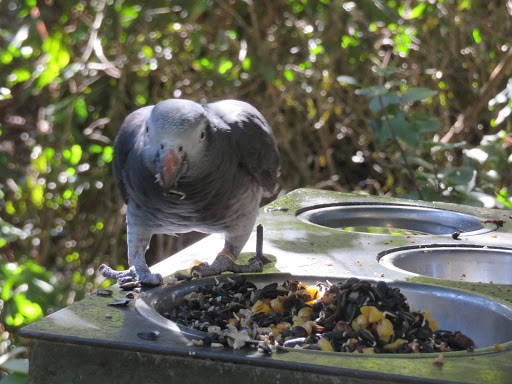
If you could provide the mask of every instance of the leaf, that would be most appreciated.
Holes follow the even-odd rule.
[[[409,119],[413,126],[416,131],[420,134],[428,132],[438,132],[441,124],[440,119],[425,113],[414,113],[409,116]]]
[[[45,173],[47,169],[47,160],[46,156],[42,155],[39,155],[39,156],[35,158],[31,158],[31,161],[34,167],[37,171],[41,173]]]
[[[415,7],[411,9],[410,8],[406,9],[403,5],[399,8],[399,13],[401,17],[407,20],[413,19],[421,16],[423,13],[427,5],[426,3],[421,3]]]
[[[42,185],[38,184],[36,184],[31,191],[31,199],[34,205],[38,208],[42,208],[44,200],[44,190]]]
[[[391,77],[391,75],[395,74],[396,72],[396,68],[390,65],[388,67],[384,68],[379,67],[375,68],[375,72],[379,75],[382,76],[387,79]]]
[[[390,123],[395,130],[397,137],[402,141],[408,145],[412,147],[417,147],[421,140],[420,136],[416,130],[415,130],[413,125],[400,116],[390,119]]]
[[[91,144],[89,148],[89,153],[92,154],[98,154],[103,152],[103,149],[100,145],[96,144]]]
[[[309,50],[310,54],[314,55],[318,55],[318,54],[323,52],[323,46],[319,44],[318,43],[315,47]]]
[[[63,38],[62,33],[59,32],[47,38],[43,43],[42,48],[48,55],[48,61],[46,64],[46,68],[39,77],[37,87],[40,89],[51,82],[60,74],[60,70],[68,64],[70,60],[70,55],[66,47],[63,43]]]
[[[153,51],[152,47],[148,46],[149,45],[144,45],[141,49],[141,51],[144,55],[147,58],[151,58],[153,55]]]
[[[429,187],[422,187],[421,190],[423,198],[426,201],[441,201],[444,199],[443,198],[436,190]],[[418,199],[417,193],[411,193],[413,194],[402,195],[400,196],[401,198]]]
[[[434,141],[424,140],[420,143],[424,148],[429,149],[436,147],[437,147],[442,150],[449,150],[451,149],[465,147],[467,143],[464,141],[456,143],[443,143]]]
[[[474,28],[472,33],[473,35],[474,40],[476,44],[480,44],[482,40],[479,29],[478,28]]]
[[[343,85],[348,84],[353,85],[357,85],[359,84],[357,80],[354,77],[343,75],[339,76],[336,79],[339,83]],[[357,92],[356,93],[357,95]]]
[[[86,103],[83,98],[79,98],[77,99],[76,99],[73,106],[74,106],[74,110],[78,119],[78,121],[83,122],[87,119],[88,113],[87,107]]]
[[[294,76],[293,71],[286,69],[283,73],[284,77],[290,82],[294,80]]]
[[[483,207],[488,208],[496,208],[500,207],[499,201],[493,196],[482,192],[470,191],[465,194],[468,201],[462,202],[467,204],[476,205],[473,201],[478,201]]]
[[[121,22],[122,26],[126,28],[127,27],[131,25],[134,20],[138,17],[141,7],[138,5],[135,5],[131,6],[123,6],[121,13]]]
[[[358,95],[370,98],[378,96],[382,96],[390,91],[386,88],[382,86],[370,86],[372,87],[363,88],[355,90],[355,94]]]
[[[388,106],[394,104],[399,104],[400,100],[398,94],[395,92],[390,92],[383,95],[375,97],[370,101],[369,107],[372,112],[377,112],[381,110],[381,109],[385,109]]]
[[[250,57],[246,57],[242,62],[242,67],[245,72],[249,71],[251,67],[251,59]]]
[[[500,190],[496,197],[499,202],[510,208],[512,208],[512,199],[510,196],[509,198],[508,192],[506,188]],[[510,202],[509,200],[510,198]]]
[[[14,58],[12,54],[8,52],[4,52],[0,57],[0,63],[5,64],[9,64],[13,59]]]
[[[16,77],[14,81],[13,80],[13,84],[24,82],[28,80],[30,78],[31,74],[29,70],[18,68],[20,69],[17,69],[13,70],[12,74]]]
[[[13,373],[17,373],[28,374],[29,366],[29,364],[28,359],[10,359],[3,363],[0,367],[3,369],[9,372]],[[2,382],[3,384],[3,379]]]
[[[43,313],[42,309],[40,305],[30,300],[22,293],[19,293],[14,295],[13,299],[17,306],[19,313],[25,318],[23,323],[27,324],[36,320],[43,317]]]
[[[111,146],[105,146],[103,150],[102,158],[106,163],[110,163],[112,161],[113,157],[113,147]]]
[[[417,164],[417,165],[422,167],[428,171],[433,172],[435,168],[434,169],[434,165],[418,157],[409,157],[409,162],[413,164]]]
[[[233,67],[233,65],[232,61],[224,59],[221,59],[221,61],[218,68],[218,72],[221,74],[224,74]]]
[[[421,87],[416,87],[418,88],[411,88],[406,91],[402,96],[402,103],[406,104],[407,103],[412,103],[416,101],[425,100],[436,95],[438,92],[430,89]]]
[[[384,120],[384,118],[379,119],[381,120],[375,120],[370,123],[373,128],[374,132],[375,140],[376,138],[377,143],[382,144],[386,141],[392,138],[392,137],[391,133]]]
[[[70,156],[70,164],[75,165],[79,162],[82,156],[82,149],[80,145],[76,144],[71,147]]]
[[[442,171],[438,173],[438,178],[443,181],[444,184],[448,186],[454,186],[466,185],[471,182],[476,176],[476,170],[469,168],[453,168],[455,169],[450,169]]]

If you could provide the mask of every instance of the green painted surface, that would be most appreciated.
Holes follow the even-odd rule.
[[[508,211],[479,209],[450,204],[395,200],[379,197],[311,190],[297,190],[281,198],[263,209],[258,220],[265,227],[264,253],[271,258],[271,263],[265,266],[264,273],[287,272],[298,275],[314,275],[321,281],[327,276],[348,277],[355,276],[411,282],[455,289],[481,295],[512,307],[512,285],[502,285],[453,281],[428,277],[414,277],[384,268],[376,261],[380,252],[414,246],[465,244],[504,247],[512,245],[512,225]],[[193,353],[193,361],[200,366],[212,363],[211,372],[218,372],[221,366],[228,370],[234,369],[229,377],[254,377],[254,366],[265,367],[270,372],[281,375],[291,371],[314,372],[305,382],[318,382],[329,383],[332,377],[344,377],[344,382],[398,382],[397,376],[391,381],[389,375],[398,375],[405,382],[512,383],[512,341],[501,344],[504,351],[498,351],[493,347],[477,349],[473,352],[444,353],[444,365],[433,364],[437,354],[416,356],[389,355],[374,357],[319,352],[293,351],[265,356],[255,354],[254,350],[235,351],[205,347],[186,347],[188,337],[180,332],[162,327],[146,320],[135,311],[131,303],[126,309],[106,306],[111,298],[92,296],[84,300],[47,317],[23,329],[22,334],[38,343],[37,363],[31,362],[32,377],[48,371],[45,364],[52,366],[52,355],[47,348],[63,345],[76,349],[63,366],[92,362],[79,355],[81,350],[87,354],[97,351],[107,361],[126,359],[126,364],[119,362],[119,369],[126,369],[126,377],[143,366],[136,366],[139,354],[145,354],[143,370],[162,369],[159,365],[164,360],[188,363],[181,359],[189,359]],[[398,236],[351,232],[308,224],[297,219],[296,211],[317,205],[332,204],[355,204],[364,202],[414,204],[476,215],[489,220],[506,220],[505,225],[497,231],[455,240],[448,236]],[[206,251],[222,249],[221,239],[198,243],[152,268],[167,277],[180,269],[184,274],[194,259],[204,260]],[[160,337],[154,341],[140,340],[136,335],[143,330],[160,330]],[[253,238],[248,244],[237,262],[246,264],[255,251]],[[185,374],[192,374],[190,382],[196,380],[199,373],[193,369],[186,372],[175,369],[173,378],[183,380]],[[262,374],[259,382],[278,382]],[[122,298],[123,293],[116,291],[114,296]],[[288,376],[294,380],[301,376]],[[315,375],[325,380],[315,380]]]

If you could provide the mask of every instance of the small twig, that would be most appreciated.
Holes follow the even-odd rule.
[[[259,27],[258,18],[255,11],[255,5],[253,0],[247,0],[251,21],[252,27],[253,35],[255,38],[257,44],[260,44],[261,40],[261,37]]]
[[[93,45],[95,54],[99,58],[102,63],[102,65],[105,67],[101,70],[104,70],[106,74],[107,74],[112,77],[116,78],[120,78],[121,76],[121,70],[118,68],[105,57],[101,43],[100,39],[95,40],[95,41]]]
[[[260,224],[259,224],[256,229],[257,233],[256,234],[256,257],[258,258],[262,258],[263,256],[263,226]]]
[[[250,34],[252,34],[252,29],[240,15],[235,11],[234,11],[232,7],[228,5],[223,1],[218,0],[218,3],[222,9],[231,15],[240,26],[246,30]]]
[[[81,60],[83,63],[87,62],[94,48],[94,45],[97,39],[98,33],[102,23],[104,15],[104,9],[106,0],[100,0],[98,3],[96,16],[92,26],[92,29],[86,49],[83,54]]]
[[[440,141],[442,143],[446,143],[450,142],[454,135],[458,134],[465,128],[469,126],[473,123],[481,109],[487,104],[489,99],[503,79],[507,74],[512,66],[512,49],[511,47],[501,61],[500,61],[491,74],[488,81],[480,88],[477,98],[459,115],[456,121]]]
[[[412,169],[407,159],[407,155],[404,149],[400,144],[398,140],[396,132],[394,128],[389,119],[388,115],[384,112],[384,117],[392,136],[393,140],[401,153],[403,159],[403,163],[407,170],[417,192],[420,200],[423,200],[423,196],[421,190],[418,185],[416,178]],[[381,108],[384,111],[385,107],[381,96],[378,96],[378,100]]]
[[[103,126],[109,123],[110,123],[110,118],[99,118],[88,126],[85,130],[84,128],[83,134],[87,136],[88,135],[92,134],[95,128]]]

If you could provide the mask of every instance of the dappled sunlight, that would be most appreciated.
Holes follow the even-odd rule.
[[[395,197],[484,208],[512,209],[512,88],[511,1],[336,1],[320,0],[147,2],[108,0],[69,2],[0,0],[0,316],[0,356],[21,342],[15,335],[19,328],[45,316],[57,324],[95,332],[97,327],[73,311],[52,315],[56,310],[87,298],[87,294],[113,283],[96,272],[103,262],[118,271],[127,269],[126,209],[113,176],[114,140],[124,120],[132,111],[170,98],[187,99],[203,104],[230,98],[254,104],[272,127],[280,153],[281,170],[274,193],[266,197],[266,203],[302,187],[325,189],[289,205],[290,214],[261,212],[259,219],[266,231],[263,253],[273,256],[271,269],[304,273],[313,268],[321,274],[356,274],[375,261],[376,245],[383,246],[386,230],[396,235],[400,226],[345,223],[337,229],[299,222],[294,212],[318,204],[333,204],[329,191],[352,192],[346,199],[362,201],[368,196]],[[181,233],[180,237],[155,235],[146,257],[153,270],[167,276],[178,270],[186,272],[195,261],[212,263],[225,244],[222,235],[213,235],[189,248],[183,249],[201,236]],[[390,248],[425,243],[424,230],[414,230],[394,236]],[[499,232],[481,241],[497,247],[510,247],[510,239]],[[244,248],[241,261],[255,252],[254,234]],[[392,273],[374,265],[379,276]],[[259,153],[259,147],[251,141],[250,152]],[[498,219],[509,222],[512,215],[505,213]]]
[[[75,313],[70,309],[63,309],[51,315],[48,319],[56,326],[62,328],[83,329],[84,331],[97,330],[102,329],[97,325],[95,325],[90,322],[85,320],[80,316]]]

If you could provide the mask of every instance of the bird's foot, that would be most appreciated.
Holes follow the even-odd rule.
[[[257,262],[261,262],[263,265],[271,262],[271,260],[262,254],[258,254],[258,252],[256,255],[249,259],[249,263]]]
[[[144,286],[159,286],[163,284],[163,277],[159,274],[154,274],[146,270],[137,271],[135,267],[131,267],[127,270],[119,271],[114,270],[106,265],[104,264],[99,267],[99,272],[105,277],[112,279],[116,279],[119,285],[121,285],[129,281],[135,280]]]
[[[207,263],[203,263],[193,267],[190,274],[196,277],[203,277],[217,275],[224,272],[243,273],[262,272],[264,262],[262,262],[260,258],[254,257],[249,260],[249,263],[245,265],[240,265],[235,263],[236,257],[230,253],[225,252],[219,254],[211,265]]]

